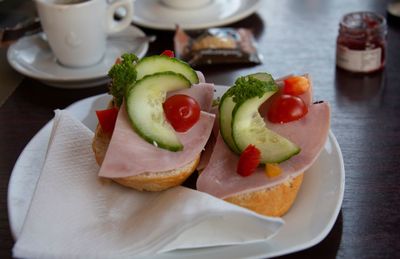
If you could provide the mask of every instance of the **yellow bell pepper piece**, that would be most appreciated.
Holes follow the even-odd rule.
[[[279,165],[280,164],[274,163],[266,163],[265,166],[265,172],[266,176],[271,178],[279,176],[282,172],[282,170]]]

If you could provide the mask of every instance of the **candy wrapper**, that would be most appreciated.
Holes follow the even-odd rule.
[[[218,64],[260,64],[262,60],[261,54],[260,56],[255,45],[253,33],[249,29],[241,28],[212,28],[199,32],[191,32],[190,34],[177,27],[174,39],[175,53],[177,57],[188,62],[191,66],[198,67],[203,65]]]

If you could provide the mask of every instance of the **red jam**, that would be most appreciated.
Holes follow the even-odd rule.
[[[339,34],[337,40],[336,63],[338,67],[352,72],[363,73],[368,73],[383,69],[385,62],[386,43],[387,31],[387,27],[385,18],[372,12],[356,12],[345,15],[340,22]]]

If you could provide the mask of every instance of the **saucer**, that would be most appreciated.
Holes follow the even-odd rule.
[[[14,44],[9,47],[7,54],[8,61],[13,68],[23,75],[39,80],[48,85],[63,88],[84,88],[91,87],[107,83],[109,81],[107,74],[117,57],[126,52],[133,52],[140,58],[144,56],[148,49],[148,42],[141,42],[137,46],[135,43],[135,38],[145,36],[144,32],[133,26],[129,26],[128,28],[118,33],[114,34],[108,38],[106,52],[102,60],[98,63],[92,66],[80,68],[73,68],[64,66],[58,63],[49,46],[43,33],[21,38]]]
[[[138,25],[149,28],[165,30],[175,30],[177,25],[184,29],[200,29],[224,25],[238,21],[252,14],[259,8],[260,0],[213,0],[208,4],[199,8],[187,9],[175,9],[164,4],[159,0],[147,0],[145,1],[134,1],[134,6],[135,14],[133,17],[133,22]]]

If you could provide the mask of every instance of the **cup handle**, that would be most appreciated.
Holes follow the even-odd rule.
[[[126,28],[131,24],[133,15],[133,1],[131,0],[116,0],[108,7],[107,14],[108,21],[107,22],[107,33],[110,34],[118,32],[123,30]],[[121,8],[125,9],[126,13],[123,17],[119,20],[118,21],[114,19],[114,16],[116,12],[119,8]]]

